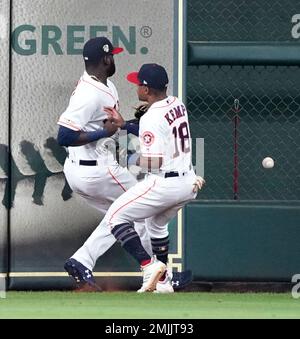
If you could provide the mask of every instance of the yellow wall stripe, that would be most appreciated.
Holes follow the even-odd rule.
[[[178,98],[182,100],[183,98],[183,53],[184,49],[183,45],[184,41],[183,32],[183,0],[178,0]]]
[[[178,71],[177,69],[178,75],[178,88],[177,90],[179,99],[183,100],[183,78],[184,60],[183,56],[184,50],[184,0],[178,0]],[[169,254],[168,259],[169,257],[169,265],[172,269],[176,267],[178,271],[182,271],[182,263],[174,263],[173,260],[176,259],[182,259],[183,235],[183,214],[181,209],[177,215],[177,253],[173,254]]]
[[[29,278],[40,277],[67,277],[68,275],[67,273],[63,272],[10,272],[9,277],[16,278],[31,277]],[[93,272],[94,277],[140,277],[142,276],[142,272]]]

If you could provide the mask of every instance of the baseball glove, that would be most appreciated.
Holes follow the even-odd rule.
[[[135,110],[134,115],[136,119],[140,120],[140,119],[147,111],[149,107],[149,105],[147,104],[142,104],[135,108]]]
[[[126,122],[137,124],[139,124],[140,119],[147,111],[149,107],[149,105],[147,104],[142,104],[137,107],[133,108],[136,110],[133,112],[134,118]]]

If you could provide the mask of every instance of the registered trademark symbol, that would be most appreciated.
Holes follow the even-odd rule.
[[[145,38],[150,38],[152,35],[152,28],[148,26],[143,26],[142,28],[141,26],[140,32],[141,36]]]

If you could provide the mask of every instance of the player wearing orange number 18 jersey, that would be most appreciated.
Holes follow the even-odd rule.
[[[191,144],[187,111],[182,101],[175,97],[166,95],[168,79],[166,71],[162,66],[155,64],[144,64],[138,72],[130,73],[126,79],[136,84],[139,99],[148,103],[150,107],[140,120],[139,138],[140,142],[140,156],[138,163],[147,173],[145,179],[129,189],[112,204],[105,217],[115,237],[121,244],[140,264],[143,272],[143,284],[139,292],[155,291],[157,283],[163,281],[166,270],[169,240],[168,223],[184,205],[196,197],[197,189],[202,187],[204,180],[200,177],[196,177],[191,164]],[[140,239],[133,226],[134,222],[141,219],[146,219],[146,225],[151,238],[155,258],[150,256],[142,246]],[[115,119],[115,123],[122,125],[122,117],[115,109],[110,108],[106,111]]]

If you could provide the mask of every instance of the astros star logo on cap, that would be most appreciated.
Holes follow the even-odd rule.
[[[107,54],[109,51],[109,47],[106,43],[104,46],[103,44],[103,49]]]

